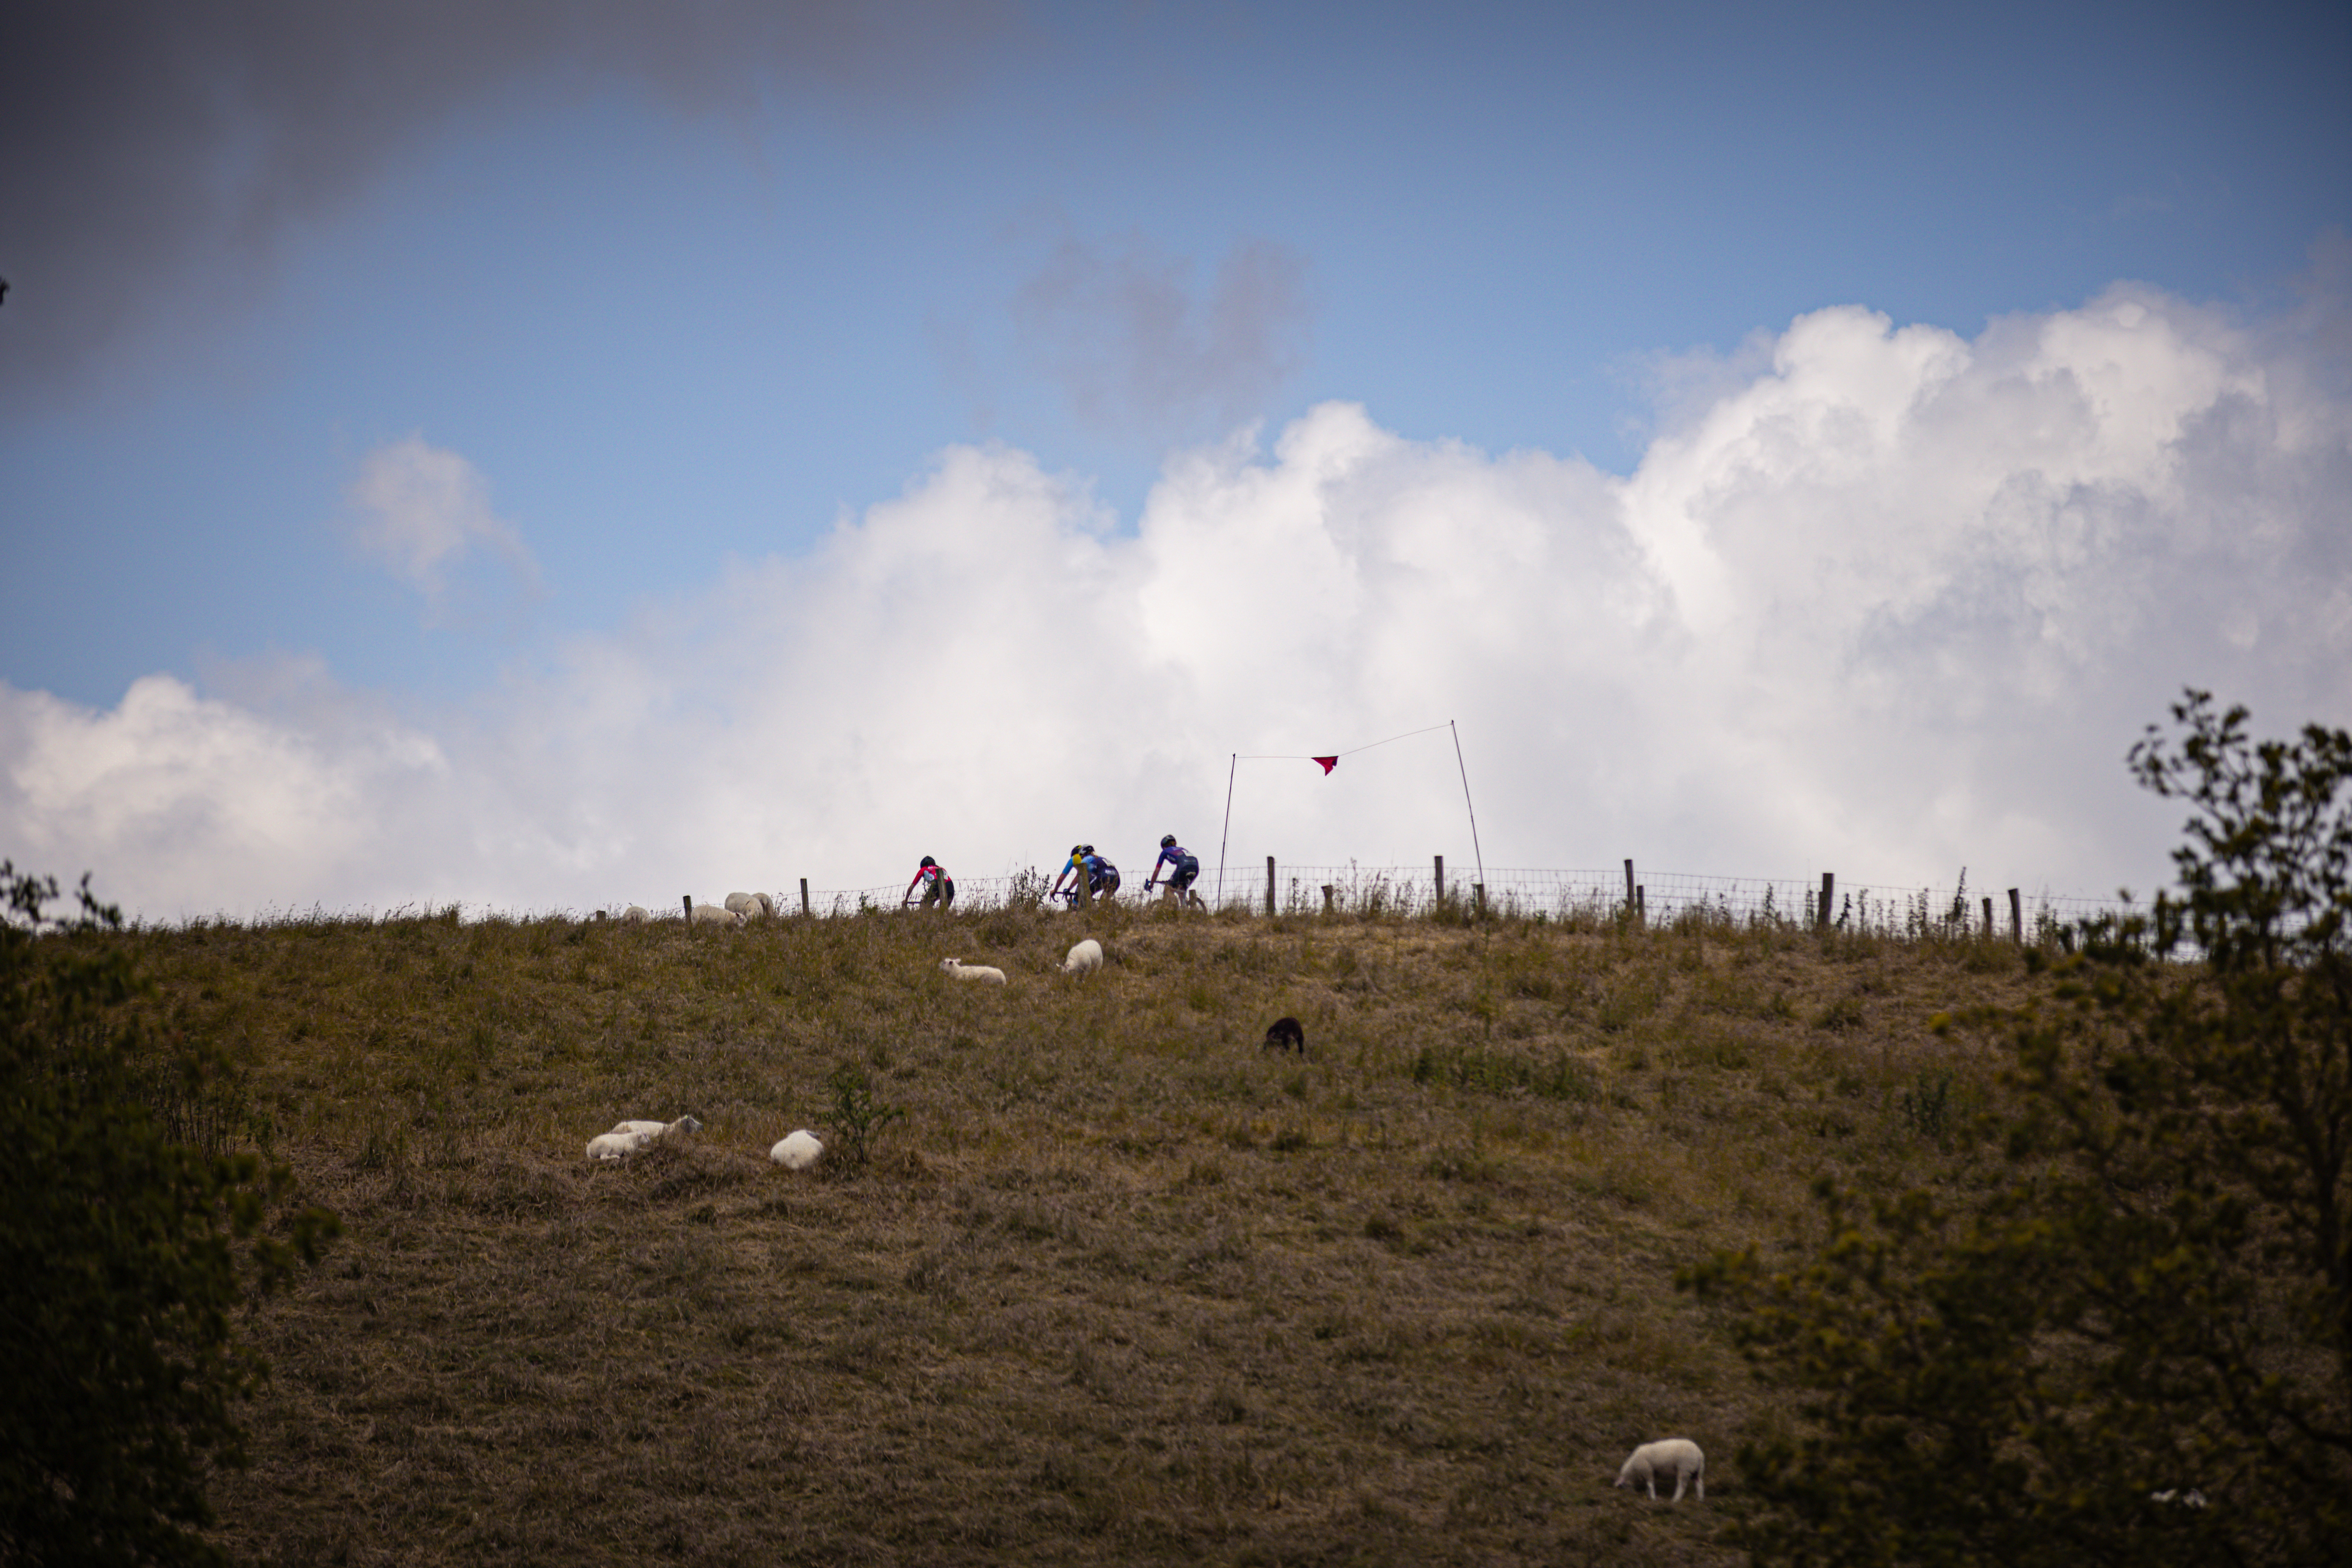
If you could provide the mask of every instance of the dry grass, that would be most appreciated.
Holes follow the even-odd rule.
[[[1717,1247],[1780,1245],[1818,1172],[1967,1180],[1958,1110],[1993,1092],[1985,1047],[1929,1033],[1932,1013],[2022,996],[2023,969],[2009,949],[1699,927],[1654,933],[1590,925],[1091,916],[1113,962],[1084,980],[1057,973],[1079,916],[1000,912],[778,922],[743,931],[420,919],[139,931],[167,1021],[230,1045],[254,1118],[349,1232],[321,1269],[251,1324],[277,1378],[249,1415],[253,1468],[216,1484],[224,1544],[263,1563],[1404,1563],[1735,1562],[1711,1533],[1742,1501],[1734,1447],[1790,1418],[1672,1275]],[[828,1074],[846,1062],[904,1110],[866,1171],[788,1174],[764,1158],[784,1131],[825,1121]],[[1637,1441],[1691,1435],[1710,1453],[1710,1501],[1668,1509],[1610,1487]],[[583,1143],[620,1119],[691,1113],[706,1130],[614,1167],[584,1164]],[[948,952],[1005,968],[1009,988],[955,984],[934,967]],[[1265,1024],[1286,1012],[1306,1023],[1307,1060],[1262,1050]]]

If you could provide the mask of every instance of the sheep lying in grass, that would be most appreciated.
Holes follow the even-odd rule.
[[[688,1115],[669,1123],[640,1120],[621,1121],[611,1130],[614,1133],[642,1132],[656,1137],[667,1133],[690,1133],[701,1131],[702,1125],[697,1118]]]
[[[1065,974],[1090,973],[1100,968],[1105,961],[1104,952],[1098,941],[1090,938],[1079,942],[1069,950],[1062,968]]]
[[[718,905],[697,903],[692,908],[692,921],[698,924],[715,924],[733,928],[740,928],[746,923],[744,915],[739,911]]]
[[[992,966],[980,965],[964,965],[959,958],[950,957],[942,960],[940,968],[956,980],[975,981],[1002,985],[1006,984],[1006,977],[1002,970]]]
[[[1686,1484],[1695,1483],[1696,1500],[1705,1500],[1703,1452],[1696,1443],[1684,1437],[1647,1443],[1637,1447],[1622,1468],[1615,1487],[1645,1486],[1652,1500],[1657,1499],[1656,1481],[1661,1473],[1671,1473],[1676,1481],[1672,1501],[1680,1501]]]
[[[644,907],[632,904],[619,917],[622,923],[648,923],[652,918],[650,911]]]
[[[764,893],[730,892],[724,900],[724,908],[742,914],[747,921],[764,919],[773,914],[772,897]]]
[[[591,1140],[586,1147],[586,1158],[591,1161],[617,1161],[669,1133],[688,1133],[698,1131],[703,1124],[689,1114],[669,1123],[647,1121],[624,1121],[609,1131]]]
[[[657,1134],[643,1131],[615,1131],[599,1135],[588,1142],[585,1157],[591,1162],[617,1161],[651,1142]]]
[[[803,1129],[793,1132],[772,1146],[770,1157],[774,1163],[794,1171],[806,1169],[814,1164],[823,1153],[823,1144],[813,1132]]]

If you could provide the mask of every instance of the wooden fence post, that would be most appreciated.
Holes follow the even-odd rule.
[[[1832,928],[1835,881],[1834,873],[1826,871],[1822,875],[1819,903],[1816,913],[1817,931],[1826,933]]]
[[[691,895],[683,895],[683,904],[686,921],[690,927],[693,918],[693,902]]]
[[[1270,854],[1266,858],[1266,876],[1265,913],[1270,917],[1276,913],[1276,858]]]
[[[1629,917],[1635,913],[1637,898],[1633,860],[1628,857],[1623,862],[1626,890],[1625,898]]]
[[[1328,916],[1334,912],[1335,885],[1326,884],[1321,887],[1324,912]]]
[[[1444,886],[1444,859],[1443,855],[1434,857],[1435,901],[1439,905],[1443,905],[1445,896]]]
[[[808,879],[804,877],[799,879],[799,885],[802,911],[804,917],[811,916],[811,907]]]
[[[2011,921],[2011,930],[2012,942],[2017,945],[2022,945],[2022,931],[2021,889],[2011,888],[2008,892]]]
[[[1082,910],[1091,912],[1091,872],[1082,857],[1077,867],[1078,874],[1076,881],[1077,907]]]
[[[1482,918],[1486,915],[1486,889],[1484,883],[1477,883],[1473,886],[1474,897],[1474,906],[1477,914]]]
[[[1993,901],[1990,896],[1985,896],[1982,900],[1983,921],[1983,935],[1988,940],[1991,940],[1996,932]]]
[[[1635,890],[1634,911],[1636,923],[1646,923],[1646,909],[1645,886],[1637,886]]]

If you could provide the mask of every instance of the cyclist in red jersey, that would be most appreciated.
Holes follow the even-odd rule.
[[[936,903],[943,911],[951,909],[955,897],[954,882],[932,857],[924,856],[902,901],[902,907],[912,901],[914,890],[919,884],[927,887],[920,906],[928,910]]]

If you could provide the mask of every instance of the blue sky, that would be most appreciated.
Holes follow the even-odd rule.
[[[1199,818],[1212,765],[1307,722],[1318,751],[1491,706],[1486,732],[1524,862],[1606,865],[1631,849],[1696,870],[1782,874],[1858,854],[1897,880],[1978,843],[2080,891],[2151,877],[2170,822],[2125,807],[2120,751],[2187,681],[2247,698],[2273,726],[2352,718],[2329,606],[2345,584],[2343,235],[2352,212],[2352,19],[2342,7],[753,6],[407,7],[397,25],[270,5],[57,7],[0,68],[0,543],[13,591],[0,641],[8,852],[91,865],[166,913],[217,885],[229,907],[456,896],[520,905],[582,904],[703,874],[644,823],[656,784],[582,789],[567,829],[493,828],[474,802],[546,799],[572,747],[677,747],[677,712],[792,795],[797,758],[845,745],[865,769],[991,753],[991,735],[878,733],[970,669],[1045,687],[985,698],[1061,716],[1001,763],[1074,781],[971,780],[803,818],[751,808],[713,858],[859,881],[945,836],[977,872],[1046,858],[1067,820]],[[2084,626],[2032,634],[2084,662],[2067,699],[2045,670],[1965,695],[2111,762],[2105,805],[2071,783],[2078,759],[2021,775],[2012,736],[1927,723],[1868,649],[1893,625],[2020,649],[2016,620],[1911,598],[1911,575],[1859,573],[1869,604],[1823,665],[1919,727],[1884,730],[1885,833],[1803,845],[1732,827],[1710,786],[1586,778],[1588,832],[1552,806],[1587,715],[1554,718],[1561,681],[1584,673],[1651,711],[1672,695],[1612,664],[1546,668],[1563,638],[1537,598],[1480,664],[1402,699],[1366,670],[1445,668],[1448,654],[1356,622],[1221,697],[1202,648],[1155,631],[1073,710],[1061,607],[1088,591],[1215,604],[1196,636],[1247,638],[1279,550],[1176,558],[1148,520],[1190,461],[1283,473],[1282,441],[1341,404],[1412,457],[1382,460],[1403,495],[1504,483],[1516,453],[1559,466],[1559,512],[1649,563],[1612,592],[1684,671],[1742,670],[1767,688],[1738,712],[1798,700],[1816,667],[1718,647],[1641,495],[1721,496],[1748,459],[1676,489],[1674,442],[1782,377],[1798,322],[1844,307],[1948,335],[1990,367],[2002,326],[2053,342],[2120,286],[2147,290],[2138,321],[2225,370],[2137,373],[2181,446],[2077,482],[2150,497],[2181,556]],[[973,574],[867,624],[870,738],[776,693],[832,635],[842,571],[902,497],[969,519],[1007,484],[1054,515],[1020,576],[1050,591],[1016,624]],[[1990,501],[1935,523],[1897,515],[1927,482],[2000,501],[2067,466],[2021,436],[2015,468],[1963,481],[1912,452],[1885,459],[1913,489],[1861,489],[1828,509],[1850,522],[1754,613],[1801,615],[1841,572],[1946,529],[1941,583],[2025,582]],[[297,753],[351,793],[345,839],[240,836],[212,760],[251,745],[250,768]],[[443,757],[442,806],[410,821],[340,741],[357,715]],[[626,656],[670,697],[523,755],[483,739],[599,709],[582,672]],[[1329,855],[1421,855],[1412,799],[1269,828]],[[1056,749],[1097,730],[1166,740],[1191,783],[1175,795]],[[2258,612],[2161,600],[2214,580],[2201,539],[2258,512],[2275,524],[2236,560]],[[2183,489],[2226,383],[2272,423]],[[129,721],[125,693],[163,676],[194,703],[170,742]],[[2158,635],[2176,613],[2305,628],[2293,637],[2215,630],[2212,658]],[[915,655],[950,619],[1003,638],[944,666]],[[1700,781],[1756,764],[1740,750],[1660,758],[1661,775]],[[1801,747],[1834,700],[1816,690],[1806,716],[1741,748]],[[1835,781],[1811,779],[1794,823],[1843,824]],[[733,674],[703,624],[722,603],[746,617]],[[1472,553],[1505,517],[1436,500]],[[1298,567],[1292,601],[1365,582],[1360,561],[1328,581]],[[1268,685],[1326,695],[1323,719],[1249,696]],[[112,745],[153,764],[141,783],[92,760]],[[1950,831],[1906,847],[1897,826],[1942,815]],[[1139,602],[1101,635],[1115,644],[1151,619]],[[1928,788],[1949,743],[1965,789]],[[2116,560],[2174,559],[2116,533]]]

